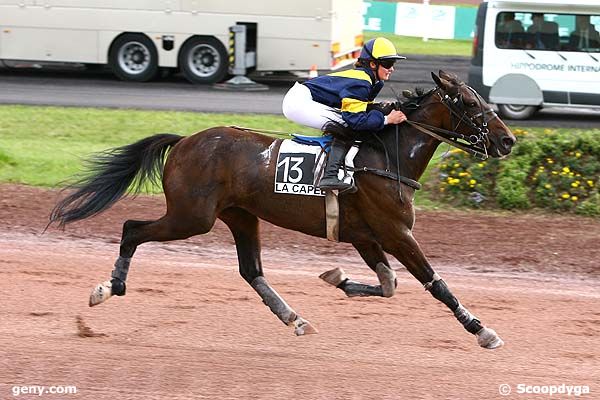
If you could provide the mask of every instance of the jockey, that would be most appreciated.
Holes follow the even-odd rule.
[[[397,124],[406,120],[406,116],[401,111],[393,110],[387,116],[377,109],[367,110],[367,105],[374,100],[393,71],[395,61],[407,58],[398,55],[392,42],[385,38],[381,37],[366,42],[353,69],[316,77],[303,83],[297,83],[287,92],[282,105],[284,115],[291,121],[316,129],[322,130],[329,121],[336,121],[356,131],[379,131],[387,124]],[[324,190],[345,190],[352,186],[338,179],[338,171],[343,166],[348,146],[338,139],[334,139],[319,187]]]

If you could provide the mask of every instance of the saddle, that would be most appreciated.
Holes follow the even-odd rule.
[[[329,151],[333,138],[331,135],[315,136],[307,136],[293,133],[290,135],[294,138],[292,140],[298,143],[306,145],[316,146],[320,146],[325,152]]]

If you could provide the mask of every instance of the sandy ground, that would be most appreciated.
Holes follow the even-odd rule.
[[[142,245],[136,254],[129,276],[127,295],[90,309],[86,303],[93,285],[108,278],[117,252],[121,225],[127,219],[159,217],[163,211],[163,197],[143,197],[123,201],[105,215],[69,226],[64,232],[52,228],[40,236],[57,192],[0,184],[0,399],[20,398],[91,399],[498,399],[500,384],[511,385],[513,398],[574,398],[565,394],[518,394],[518,385],[589,386],[590,393],[578,397],[600,400],[600,222],[585,218],[429,211],[418,214],[415,236],[458,298],[506,341],[506,347],[492,351],[479,348],[443,305],[434,300],[397,262],[392,263],[399,275],[399,292],[391,299],[351,299],[318,279],[319,272],[342,265],[352,277],[370,283],[376,280],[353,249],[263,224],[263,260],[267,278],[295,309],[318,328],[321,333],[300,338],[275,318],[238,274],[233,240],[223,224],[218,223],[210,234],[183,242]],[[14,386],[76,386],[77,394],[13,394]]]

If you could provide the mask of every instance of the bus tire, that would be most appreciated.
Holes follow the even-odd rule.
[[[213,37],[191,37],[182,47],[179,54],[179,66],[187,80],[193,83],[210,84],[222,81],[227,76],[228,70],[228,55],[226,50],[222,43],[217,39]]]
[[[143,82],[151,80],[158,74],[158,53],[152,41],[146,36],[142,34],[133,34],[129,33],[120,36],[113,42],[109,54],[109,64],[114,74],[118,77],[123,80]]]
[[[505,118],[515,120],[524,120],[529,118],[537,112],[539,108],[538,106],[525,105],[507,104],[497,104],[498,108],[501,115]]]

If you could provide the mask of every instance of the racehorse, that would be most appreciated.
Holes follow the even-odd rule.
[[[279,226],[321,238],[326,237],[326,215],[323,197],[273,193],[277,156],[282,140],[234,127],[214,127],[187,137],[171,134],[158,134],[128,145],[101,153],[91,160],[86,174],[68,187],[75,190],[54,206],[48,223],[58,222],[60,226],[98,214],[106,210],[130,191],[137,192],[145,182],[162,180],[167,210],[161,218],[151,221],[128,220],[124,223],[119,255],[110,279],[97,285],[90,296],[90,306],[101,303],[114,295],[121,296],[126,292],[126,281],[131,259],[139,245],[146,242],[178,240],[209,232],[218,217],[229,227],[235,240],[240,273],[277,317],[299,335],[318,332],[311,323],[298,315],[269,284],[263,274],[260,252],[259,218]],[[342,290],[349,296],[393,296],[397,285],[395,274],[384,253],[392,254],[438,300],[446,305],[468,332],[475,335],[480,346],[487,348],[498,348],[504,343],[493,329],[486,327],[460,303],[429,263],[412,234],[415,217],[413,198],[420,178],[441,141],[447,141],[472,153],[501,157],[509,154],[516,140],[510,130],[478,94],[454,75],[439,71],[439,76],[431,73],[437,87],[403,105],[411,122],[387,126],[362,145],[354,161],[363,170],[356,174],[356,192],[339,195],[339,240],[353,245],[366,263],[377,275],[380,285],[368,285],[350,280],[341,268],[325,272],[320,278]]]

